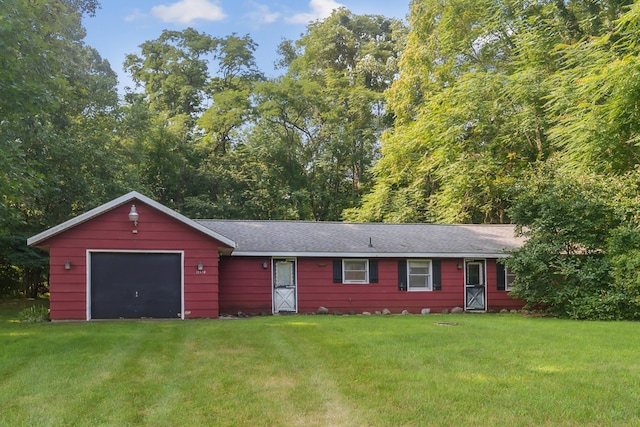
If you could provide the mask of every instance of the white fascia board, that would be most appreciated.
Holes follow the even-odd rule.
[[[303,257],[314,258],[506,258],[510,256],[509,254],[504,252],[496,253],[370,253],[354,253],[332,252],[266,252],[244,251],[235,251],[230,255],[234,257],[244,256],[248,257],[252,256],[259,257],[296,257],[305,258]]]
[[[135,191],[133,191],[124,195],[73,218],[27,239],[27,243],[29,246],[38,244],[43,241],[102,214],[133,200],[137,200],[152,207],[177,220],[233,248],[237,247],[236,242],[211,230],[163,205]]]

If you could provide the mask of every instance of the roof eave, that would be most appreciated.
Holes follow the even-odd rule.
[[[230,255],[236,257],[242,256],[249,257],[253,256],[258,257],[303,257],[326,258],[505,258],[509,257],[508,248],[503,252],[492,252],[488,253],[476,252],[399,252],[310,252],[288,251],[235,251]]]

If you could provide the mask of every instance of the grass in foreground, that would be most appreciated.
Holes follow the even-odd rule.
[[[291,316],[228,320],[152,321],[36,324],[15,323],[16,309],[3,304],[0,308],[0,426],[146,425],[151,426],[199,425],[234,426],[331,426],[463,425],[564,426],[640,425],[640,323],[627,322],[607,323],[519,317],[514,315],[349,316]],[[453,326],[440,326],[438,322],[455,322]]]

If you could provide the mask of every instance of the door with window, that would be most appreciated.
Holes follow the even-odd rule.
[[[272,265],[273,269],[273,313],[286,312],[297,312],[296,272],[295,259],[288,259],[273,259]]]
[[[465,310],[472,311],[482,311],[486,310],[486,277],[485,260],[465,260]]]

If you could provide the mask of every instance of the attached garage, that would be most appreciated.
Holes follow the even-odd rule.
[[[122,318],[126,319],[145,318],[181,318],[183,302],[182,293],[182,253],[97,252],[89,252],[89,311],[91,319],[113,319]]]
[[[164,319],[215,318],[219,317],[219,256],[229,254],[236,246],[235,242],[136,192],[132,192],[28,239],[28,244],[48,250],[50,257],[50,318],[56,320],[132,319],[151,318]]]

